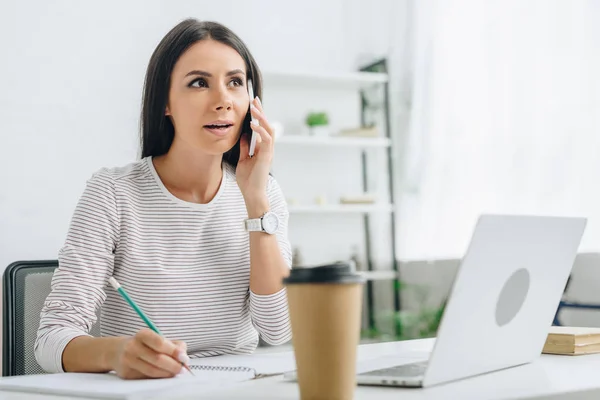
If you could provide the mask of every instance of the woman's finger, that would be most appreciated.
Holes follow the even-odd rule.
[[[158,367],[172,371],[178,363],[177,361],[177,357],[174,358],[174,354],[178,352],[177,346],[171,341],[161,336],[155,332],[149,329],[142,329],[136,333],[135,338],[137,343],[141,344],[142,349],[138,349],[138,351],[143,351],[145,355],[154,356],[161,354],[165,356],[160,358],[162,361],[160,361],[162,365],[157,364],[151,359],[146,359],[146,361],[154,364]],[[165,358],[173,361],[170,362],[164,361]]]
[[[144,344],[139,342],[134,342],[130,350],[127,355],[129,360],[129,367],[151,377],[168,377],[177,375],[181,371],[182,365],[170,355],[159,353],[150,348]]]
[[[136,340],[144,344],[148,347],[159,353],[172,354],[176,347],[171,341],[161,336],[155,332],[149,329],[145,328],[137,332],[135,336]]]
[[[174,358],[185,364],[189,363],[190,359],[187,353],[187,345],[184,341],[175,340],[172,342],[176,345],[177,349],[173,355],[171,356]]]
[[[164,370],[157,367],[149,363],[142,359],[138,358],[135,358],[129,361],[129,367],[134,370],[137,371],[145,377],[156,378],[168,378],[172,377],[176,375]]]
[[[262,140],[261,139],[259,134],[256,134],[256,141],[254,153],[254,157],[256,157],[256,155],[260,153],[261,145]]]
[[[262,113],[264,113],[264,108],[263,110],[262,104],[259,97],[257,95],[253,102],[252,102],[258,110]]]
[[[272,137],[269,133],[265,128],[265,127],[252,124],[251,125],[251,126],[254,132],[256,132],[259,136],[261,140],[260,140],[263,146],[271,146],[273,142]]]
[[[174,376],[180,372],[182,367],[179,359],[178,348],[169,354],[160,353],[140,343],[140,345],[135,351],[139,358],[156,367]]]
[[[264,127],[268,134],[272,137],[273,135],[273,130],[271,126],[263,112],[259,111],[259,109],[253,105],[253,107],[251,107],[251,113],[258,121],[260,125],[260,126]]]

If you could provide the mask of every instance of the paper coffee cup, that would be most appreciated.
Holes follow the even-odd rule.
[[[359,342],[364,278],[353,272],[349,264],[340,263],[308,268],[294,268],[288,278],[283,280],[286,285],[292,332],[292,339],[295,355],[301,400],[325,399],[330,400],[348,400],[353,398],[356,385],[356,353]]]

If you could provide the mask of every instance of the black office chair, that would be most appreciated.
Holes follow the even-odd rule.
[[[34,347],[40,320],[40,314],[45,300],[51,289],[51,281],[54,271],[58,266],[58,260],[45,260],[41,261],[20,261],[10,264],[3,273],[3,345],[2,376],[10,376],[45,373],[35,359]],[[91,333],[94,336],[100,336],[98,323],[95,323]]]
[[[590,310],[600,311],[600,304],[596,304],[575,302],[563,300],[561,300],[558,307],[554,317],[553,326],[562,326],[562,323],[560,319],[560,314],[561,310],[571,308],[569,309]],[[571,280],[571,275],[567,282],[564,293],[568,288],[569,284]]]
[[[584,280],[589,284],[593,285],[598,282],[590,281],[590,277],[597,281],[595,272],[600,268],[600,254],[594,253],[581,253],[576,256],[573,268],[573,272],[577,274],[581,274],[587,278],[585,279],[578,279],[579,283]],[[567,294],[572,283],[572,274],[568,279],[563,293],[563,297],[560,302],[554,317],[553,325],[557,326],[561,326],[562,324],[560,317],[561,311],[565,309],[588,310],[600,311],[600,303],[596,301],[584,301],[586,302],[568,300]],[[574,292],[576,293],[581,286],[578,286],[576,281]]]

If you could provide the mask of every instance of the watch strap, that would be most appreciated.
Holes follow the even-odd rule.
[[[247,232],[248,231],[263,231],[261,218],[256,218],[252,219],[249,219],[245,220],[245,224]]]

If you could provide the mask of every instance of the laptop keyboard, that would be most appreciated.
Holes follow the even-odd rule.
[[[388,368],[380,369],[363,373],[361,375],[375,376],[404,377],[416,377],[424,375],[428,362],[424,361],[422,362],[412,363],[410,364],[400,365]]]

